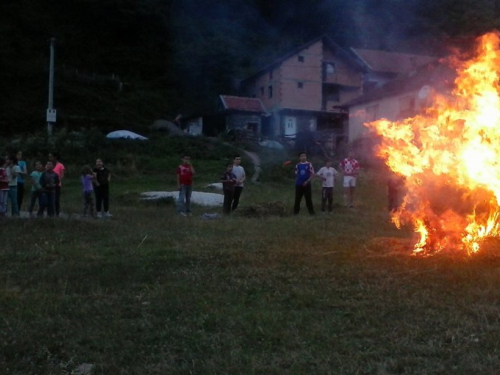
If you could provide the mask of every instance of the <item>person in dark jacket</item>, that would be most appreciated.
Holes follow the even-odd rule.
[[[224,198],[223,205],[223,214],[231,214],[231,205],[235,189],[235,185],[237,181],[237,178],[234,173],[232,173],[233,163],[227,163],[226,170],[222,176],[221,181],[223,185]]]
[[[102,159],[97,159],[95,167],[93,170],[96,176],[94,190],[96,202],[96,210],[98,218],[103,217],[110,217],[112,216],[109,211],[109,184],[111,179],[111,175],[109,170],[104,166]],[[104,208],[104,212],[102,214],[102,208]]]
[[[54,170],[54,164],[52,161],[48,161],[46,165],[46,170],[41,174],[39,183],[42,189],[42,198],[40,204],[39,210],[37,214],[38,217],[43,217],[45,209],[47,209],[47,213],[49,217],[53,217],[55,215],[56,191],[59,186],[60,182],[59,176]]]

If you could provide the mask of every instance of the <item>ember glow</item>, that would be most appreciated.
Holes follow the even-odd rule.
[[[430,254],[443,250],[462,250],[470,254],[479,251],[482,241],[488,237],[500,237],[499,219],[500,209],[500,97],[499,77],[500,73],[500,39],[498,33],[488,33],[477,40],[476,56],[468,60],[454,59],[453,63],[457,73],[453,90],[447,95],[434,94],[429,106],[422,115],[395,122],[383,119],[366,125],[382,137],[377,151],[392,171],[406,178],[406,195],[398,211],[392,214],[392,220],[398,228],[402,225],[412,224],[419,238],[415,246],[415,253]]]

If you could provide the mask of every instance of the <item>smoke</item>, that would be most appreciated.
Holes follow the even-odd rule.
[[[417,11],[420,0],[363,0],[351,2],[351,9],[354,28],[354,32],[357,37],[355,44],[361,48],[389,50],[396,50],[401,49],[402,45],[414,31],[417,25]]]

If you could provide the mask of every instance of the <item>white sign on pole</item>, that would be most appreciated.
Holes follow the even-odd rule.
[[[46,122],[56,122],[56,117],[57,112],[56,109],[47,109],[46,120]]]

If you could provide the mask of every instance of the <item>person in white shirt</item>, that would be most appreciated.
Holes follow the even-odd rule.
[[[21,170],[17,163],[17,159],[15,155],[8,155],[5,159],[5,167],[9,181],[9,193],[8,198],[11,203],[11,211],[13,217],[19,216],[19,210],[17,196],[17,179],[20,172],[21,174]]]
[[[241,156],[239,155],[234,156],[232,172],[236,177],[236,182],[235,184],[231,211],[235,211],[238,206],[240,197],[244,187],[243,183],[246,177],[245,171],[241,165]]]
[[[339,173],[336,169],[332,167],[332,160],[326,160],[325,166],[320,169],[317,173],[318,176],[322,178],[322,198],[321,211],[325,213],[326,203],[328,200],[328,211],[332,213],[333,205],[333,190],[334,186],[335,178]]]

